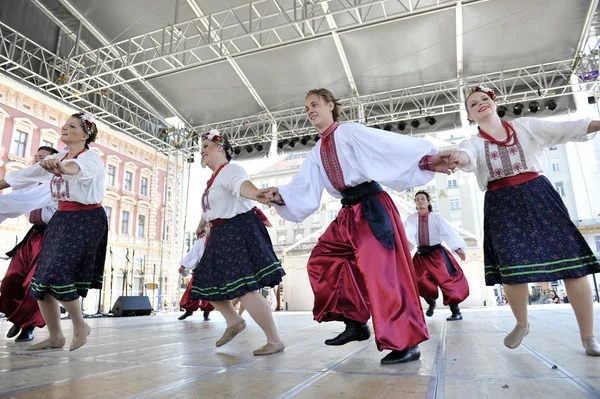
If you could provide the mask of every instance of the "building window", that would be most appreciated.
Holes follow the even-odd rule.
[[[278,226],[285,226],[286,224],[286,220],[284,219],[279,219],[278,224]]]
[[[45,140],[42,140],[42,142],[41,146],[45,146],[53,148],[55,148],[55,143]]]
[[[278,237],[278,244],[281,245],[287,244],[287,239],[285,235],[282,235]]]
[[[143,178],[145,177],[141,178],[140,187],[140,195],[145,196],[147,196],[147,190],[148,182],[147,178]]]
[[[334,209],[336,210],[329,210],[328,217],[329,215],[329,222],[330,222],[336,219],[337,215],[339,211],[340,210]]]
[[[454,177],[448,177],[448,187],[457,187],[458,185],[457,179]]]
[[[114,186],[115,179],[116,169],[113,165],[108,165],[107,170],[107,184],[110,186]]]
[[[551,161],[552,166],[552,170],[553,172],[557,172],[561,171],[561,167],[560,163],[558,159],[555,159]]]
[[[406,189],[406,192],[414,192],[415,190],[413,186],[412,188],[410,188]]]
[[[270,187],[269,186],[268,182],[261,182],[261,189],[265,189]]]
[[[110,232],[111,224],[112,208],[107,206],[104,206],[105,211],[106,213],[108,225],[108,229]]]
[[[312,223],[319,223],[321,222],[320,211],[315,211],[313,214],[312,219]]]
[[[138,215],[138,222],[137,237],[143,238],[144,237],[145,227],[145,216],[143,215]]]
[[[600,252],[600,235],[596,235],[595,238],[596,247],[596,251]]]
[[[26,146],[28,137],[27,133],[17,130],[15,133],[14,137],[12,154],[25,159],[26,153]]]
[[[122,211],[122,224],[121,233],[124,234],[128,234],[128,228],[129,216],[129,212],[127,211]]]
[[[557,146],[553,146],[549,147],[549,150],[552,151],[557,150]]]
[[[557,191],[560,195],[564,197],[566,194],[565,195],[564,183],[562,182],[556,182],[555,185],[555,187]]]
[[[132,181],[132,173],[127,171],[125,173],[124,186],[124,190],[129,191],[131,191]]]
[[[439,209],[437,201],[432,201],[431,204],[433,211],[437,212],[438,210],[439,212]]]
[[[297,235],[296,233],[295,240],[296,243],[302,240],[303,239],[303,235],[300,233],[298,233]]]
[[[460,201],[459,197],[452,197],[449,199],[450,205],[450,209],[453,210],[460,209]]]
[[[436,190],[436,185],[434,184],[430,184],[432,185],[427,185],[426,188],[426,190]]]

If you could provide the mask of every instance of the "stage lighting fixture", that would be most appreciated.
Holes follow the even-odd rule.
[[[253,151],[253,147],[251,145],[247,145],[249,146],[246,146],[246,150],[249,154],[250,153]]]
[[[539,103],[537,101],[533,101],[529,103],[529,111],[532,113],[536,113],[539,109]]]
[[[262,144],[261,143],[257,143],[256,145],[255,143],[255,149],[258,151],[263,151],[263,147],[264,148]]]
[[[557,104],[555,100],[554,99],[550,99],[546,101],[545,106],[549,111],[553,111],[557,108]]]
[[[513,114],[518,116],[522,114],[523,105],[524,104],[518,103],[513,106]]]
[[[437,121],[435,117],[432,116],[424,118],[426,119],[426,121],[430,124],[428,125],[434,126]]]
[[[300,140],[302,141],[300,141],[302,145],[307,145],[310,140],[311,140],[311,137],[309,136],[305,136]]]
[[[239,155],[241,153],[241,149],[239,147],[235,147],[234,149],[234,153],[235,155]]]
[[[188,164],[189,162],[190,164],[195,162],[194,155],[195,154],[191,154],[187,160]]]
[[[506,106],[502,105],[497,108],[497,113],[498,117],[503,118],[508,110]]]
[[[277,145],[279,149],[283,149],[283,148],[286,144],[287,146],[288,140],[280,140]]]
[[[377,124],[375,125],[373,125],[372,128],[377,129],[381,129],[381,126]]]
[[[383,130],[387,131],[391,131],[393,127],[391,124],[392,123],[386,123],[383,128]]]
[[[591,105],[595,104],[596,103],[596,99],[595,96],[588,96],[588,104]]]
[[[290,141],[289,143],[289,147],[294,148],[296,143],[294,142],[296,141]]]
[[[415,119],[411,121],[411,126],[416,129],[419,128],[420,124],[420,121],[417,119]]]
[[[402,121],[400,121],[397,126],[400,131],[404,131],[407,125],[406,122]]]
[[[315,142],[318,142],[320,139],[320,134],[315,134],[314,138]]]

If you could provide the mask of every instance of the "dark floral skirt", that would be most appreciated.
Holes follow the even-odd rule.
[[[594,273],[600,272],[600,266],[594,254],[577,228],[570,219],[567,209],[560,196],[545,176],[541,176],[533,180],[514,186],[486,192],[484,208],[484,256],[486,285],[491,286],[498,284],[517,284],[535,282],[544,282],[578,278]]]
[[[61,301],[72,301],[86,296],[89,288],[101,289],[102,285],[108,234],[108,227],[106,213],[102,206],[91,210],[75,211],[57,211],[48,224],[46,230],[37,268],[32,280],[30,295],[36,299],[43,299],[46,293]]]
[[[232,218],[211,228],[204,254],[195,269],[193,276],[191,298],[212,301],[218,301],[229,300],[240,297],[249,292],[256,291],[264,287],[274,287],[280,283],[285,273],[273,250],[271,240],[263,223],[253,210]]]

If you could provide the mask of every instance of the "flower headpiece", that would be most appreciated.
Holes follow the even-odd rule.
[[[81,111],[80,115],[79,117],[83,124],[84,129],[87,134],[92,134],[95,126],[95,117],[92,113],[85,111]]]
[[[476,92],[482,92],[487,94],[492,100],[496,100],[496,96],[494,90],[482,84],[480,84],[470,89],[467,97],[471,95]]]

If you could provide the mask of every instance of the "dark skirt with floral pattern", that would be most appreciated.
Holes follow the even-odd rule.
[[[212,301],[218,301],[229,300],[240,297],[249,292],[256,291],[264,287],[276,287],[281,281],[285,273],[273,250],[271,240],[263,223],[253,210],[234,217],[212,227],[203,256],[196,267],[193,276],[191,298]]]
[[[517,284],[535,282],[545,282],[584,277],[589,274],[600,272],[600,264],[582,235],[569,217],[568,211],[560,196],[544,175],[530,181],[514,186],[486,192],[484,207],[484,256],[486,285],[491,286],[498,284]]]
[[[49,222],[46,230],[37,268],[32,280],[30,294],[33,298],[42,299],[48,294],[61,301],[71,301],[87,296],[88,289],[93,288],[98,289],[102,288],[103,277],[108,235],[108,227],[106,213],[103,207],[78,211],[57,211]]]

